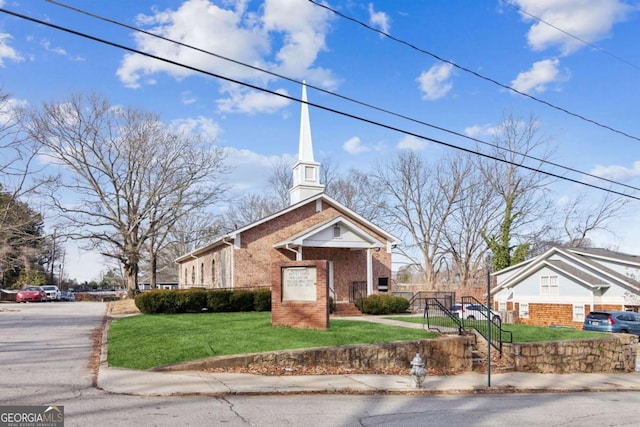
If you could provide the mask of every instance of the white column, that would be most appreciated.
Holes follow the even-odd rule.
[[[367,250],[367,295],[372,295],[373,293],[373,274],[372,267],[373,263],[372,262],[372,253],[370,248],[368,249]]]

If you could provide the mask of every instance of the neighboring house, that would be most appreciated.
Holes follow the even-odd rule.
[[[177,276],[175,269],[168,265],[164,265],[157,269],[156,276],[156,289],[165,289],[169,290],[174,289],[178,289],[179,287]],[[151,289],[151,281],[150,274],[146,273],[139,282],[138,287],[139,291],[145,291]]]
[[[491,291],[495,310],[515,311],[520,323],[543,326],[570,326],[581,329],[585,315],[594,310],[637,310],[640,303],[640,257],[603,249],[585,248],[562,248],[554,247],[541,255],[494,273],[498,285]]]
[[[391,249],[399,242],[393,236],[335,200],[327,196],[319,180],[319,164],[313,160],[313,154],[306,90],[303,85],[298,161],[293,168],[293,186],[290,190],[291,205],[283,210],[225,235],[211,243],[182,256],[177,259],[180,288],[200,287],[207,288],[242,288],[271,286],[271,269],[276,263],[297,260],[329,260],[329,284],[332,296],[336,302],[349,302],[358,291],[364,295],[380,292],[391,292]]]

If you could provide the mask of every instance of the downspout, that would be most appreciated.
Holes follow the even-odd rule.
[[[235,266],[234,257],[234,243],[232,242],[227,241],[226,239],[222,239],[222,243],[227,245],[231,247],[231,254],[230,258],[231,262],[230,261],[231,267],[230,265],[231,284],[231,288],[235,288],[235,282],[234,269],[235,271],[234,264]]]
[[[296,254],[296,261],[301,261],[302,259],[302,253],[301,249],[302,247],[300,245],[299,249],[295,249],[291,248],[289,243],[287,243],[284,248]]]

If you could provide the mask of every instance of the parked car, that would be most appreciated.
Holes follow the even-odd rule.
[[[474,320],[487,320],[487,311],[486,307],[481,304],[455,304],[450,311],[455,315],[461,319]],[[492,321],[495,323],[501,322],[500,314],[493,312],[495,311],[490,311]]]
[[[46,301],[47,298],[45,290],[39,286],[26,286],[21,290],[17,292],[16,297],[16,303],[40,302]]]
[[[632,312],[616,311],[592,311],[585,318],[583,326],[583,330],[590,331],[620,333],[628,333],[640,335],[640,315]]]
[[[49,301],[59,301],[61,297],[61,293],[57,286],[53,285],[46,285],[41,287],[46,291],[46,299]]]
[[[75,301],[75,294],[71,291],[67,290],[65,291],[61,291],[61,298],[60,296],[61,301]]]

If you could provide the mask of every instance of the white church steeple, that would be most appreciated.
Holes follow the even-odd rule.
[[[303,81],[302,92],[301,114],[299,144],[298,159],[293,169],[293,186],[290,190],[290,200],[292,205],[323,192],[325,187],[319,183],[319,170],[320,164],[314,161],[312,141],[306,90],[306,85]]]

